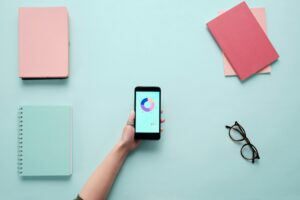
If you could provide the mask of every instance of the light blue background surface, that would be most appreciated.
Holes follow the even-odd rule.
[[[300,49],[299,0],[265,0],[247,1],[251,7],[266,7],[269,37],[280,54],[280,60],[272,66],[272,75],[258,75],[243,83],[236,78],[225,78],[223,74],[222,56],[220,51],[206,28],[206,23],[217,15],[219,10],[230,8],[241,1],[217,0],[210,1],[190,0],[102,0],[96,1],[80,0],[66,1],[42,0],[0,0],[0,75],[0,193],[2,199],[71,199],[77,194],[87,178],[116,142],[120,135],[129,113],[133,108],[133,90],[136,85],[159,85],[162,89],[162,105],[166,122],[163,126],[165,131],[160,142],[144,142],[139,149],[129,156],[111,192],[110,199],[148,200],[159,199],[230,199],[263,200],[267,199],[290,200],[300,198],[300,151],[299,147],[300,133],[300,95],[299,91],[300,81],[299,53]],[[23,104],[71,104],[74,109],[74,172],[71,178],[52,178],[22,179],[17,176],[16,166],[17,134],[17,107]],[[65,80],[31,80],[23,81],[17,77],[18,67],[18,6],[68,6],[70,18],[70,77]],[[241,145],[233,143],[228,136],[224,124],[232,124],[236,119],[242,124],[261,155],[261,160],[253,165],[243,160],[239,153]]]
[[[149,133],[158,133],[160,132],[159,127],[160,120],[159,119],[160,114],[159,107],[159,92],[136,92],[136,119],[135,123],[136,132]],[[149,98],[153,100],[154,106],[152,110],[145,112],[141,107],[141,103],[145,98]],[[144,105],[146,108],[150,108],[151,104],[148,100]]]

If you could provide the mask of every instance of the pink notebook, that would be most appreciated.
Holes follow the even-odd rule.
[[[266,16],[265,9],[263,8],[252,8],[251,11],[254,16],[266,34],[267,34]],[[223,55],[224,67],[224,75],[227,76],[235,76],[236,74],[234,70],[229,62],[225,56],[226,55]],[[262,70],[256,73],[271,73],[271,66],[268,66]],[[226,11],[223,11],[219,13],[222,14]]]
[[[207,24],[210,31],[219,45],[228,60],[241,80],[244,80],[266,67],[273,62],[278,59],[279,56],[261,27],[245,2],[243,2],[238,5],[214,19]]]
[[[63,7],[52,7],[50,8],[20,8],[19,11],[19,76],[22,78],[64,78],[68,77],[69,71],[68,67],[69,63],[68,57],[69,51],[68,17],[67,9]]]

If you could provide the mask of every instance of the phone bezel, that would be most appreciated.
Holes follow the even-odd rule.
[[[160,133],[161,127],[161,122],[160,124],[161,118],[161,88],[156,86],[138,86],[135,88],[134,95],[134,110],[136,113],[136,92],[150,91],[153,92],[159,92],[159,132],[152,132],[154,133],[149,132],[145,133],[146,132],[136,132],[136,130],[134,136],[135,138],[136,139],[154,140],[158,140],[160,139],[161,131]],[[134,120],[134,129],[135,127],[136,121],[136,117]]]

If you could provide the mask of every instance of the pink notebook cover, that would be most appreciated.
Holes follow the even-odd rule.
[[[69,63],[68,57],[69,51],[68,15],[67,9],[64,7],[52,7],[50,8],[20,8],[19,11],[19,76],[22,78],[64,78],[68,77],[69,71],[68,67]]]
[[[251,11],[254,16],[266,34],[267,34],[266,16],[265,9],[263,8],[252,8]],[[236,74],[234,70],[229,62],[225,56],[223,54],[224,68],[224,75],[227,76],[235,76]],[[271,66],[268,66],[262,70],[256,73],[271,73]],[[220,14],[222,14],[226,11],[221,11]]]
[[[261,70],[279,58],[279,56],[261,27],[245,2],[243,2],[214,19],[207,24],[209,29],[230,63],[241,80],[244,80]]]

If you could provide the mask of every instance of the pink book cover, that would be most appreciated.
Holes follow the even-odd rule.
[[[267,34],[266,16],[265,9],[263,8],[251,8],[251,11],[254,16],[266,34]],[[236,74],[234,70],[229,62],[225,56],[226,55],[223,55],[224,67],[224,75],[227,76],[235,76]],[[267,66],[267,67],[256,73],[271,73],[271,66]],[[221,11],[220,14],[222,14],[226,11]]]
[[[230,63],[241,80],[244,80],[263,69],[278,59],[279,56],[263,30],[245,2],[242,3],[227,11],[211,21],[207,23],[208,28]]]
[[[66,7],[51,7],[49,8],[20,8],[19,11],[19,77],[24,78],[64,78],[68,77],[69,71],[69,59],[68,61],[69,48],[68,13]]]

